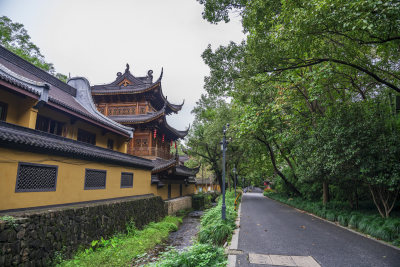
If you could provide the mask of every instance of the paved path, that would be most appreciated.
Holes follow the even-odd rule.
[[[400,266],[400,251],[367,238],[351,232],[272,200],[266,198],[258,193],[245,193],[242,201],[238,250],[242,250],[243,254],[237,255],[236,266],[252,266],[256,267],[281,265],[282,266],[320,266],[324,267],[369,266],[383,267],[388,266]],[[291,257],[293,256],[312,256],[310,257]]]

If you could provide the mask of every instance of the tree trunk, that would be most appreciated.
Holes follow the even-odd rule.
[[[323,181],[323,205],[326,205],[329,201],[329,185],[327,181]]]
[[[369,187],[374,203],[378,210],[378,211],[383,218],[388,218],[395,204],[399,193],[399,189],[395,190],[396,191],[391,191],[386,188],[382,186],[374,186],[370,185]]]
[[[274,169],[276,173],[280,176],[286,185],[289,189],[291,191],[296,195],[299,196],[301,196],[301,194],[297,189],[287,178],[281,171],[277,168],[275,155],[273,149],[269,143],[265,141],[262,142],[266,145],[266,146],[270,154],[271,161]]]

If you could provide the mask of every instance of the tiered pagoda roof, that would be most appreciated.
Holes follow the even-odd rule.
[[[163,94],[161,82],[163,75],[163,69],[159,78],[153,83],[153,71],[149,70],[146,77],[135,77],[130,71],[128,63],[124,73],[118,72],[117,77],[114,81],[108,84],[91,86],[91,91],[93,99],[109,118],[123,125],[147,131],[150,136],[160,135],[167,140],[176,140],[185,137],[188,133],[190,126],[187,130],[181,131],[174,128],[167,123],[166,116],[181,110],[184,103],[180,104],[173,104],[168,101],[167,97]],[[154,167],[152,170],[152,184],[157,184],[158,187],[162,187],[166,183],[184,183],[186,184],[195,183],[195,176],[199,169],[191,169],[184,166],[176,155],[172,158],[161,158],[157,155],[151,155],[156,157],[153,160]],[[145,112],[138,112],[139,105],[148,105]],[[155,148],[148,143],[145,149],[150,149]],[[126,108],[128,112],[122,111],[114,112],[118,110]],[[135,154],[135,146],[131,152]],[[168,148],[168,156],[171,156],[170,151]],[[114,111],[109,111],[109,109],[114,109]]]
[[[167,123],[166,116],[172,113],[178,113],[182,108],[184,101],[180,104],[173,104],[168,101],[167,97],[165,97],[162,91],[161,81],[163,76],[163,68],[161,71],[160,77],[153,83],[153,71],[149,69],[147,76],[141,77],[135,77],[130,71],[129,63],[127,65],[124,73],[118,72],[117,77],[114,81],[108,84],[91,86],[91,90],[92,96],[95,102],[118,103],[128,102],[133,100],[140,96],[146,99],[156,111],[151,111],[144,114],[116,115],[108,115],[109,118],[119,123],[127,126],[129,125],[133,127],[144,124],[155,125],[163,132],[172,139],[177,140],[175,139],[183,138],[188,134],[189,128],[185,130],[181,131],[174,128]]]
[[[145,94],[145,95],[155,109],[160,110],[166,102],[165,114],[169,116],[172,112],[176,113],[181,110],[184,103],[184,101],[180,104],[173,104],[169,102],[162,92],[161,82],[163,74],[163,68],[159,78],[153,83],[153,71],[149,70],[147,76],[141,77],[136,77],[131,74],[129,65],[128,63],[124,73],[118,72],[116,80],[111,83],[102,85],[95,85],[91,87],[92,95],[95,99],[101,99],[107,96],[113,96],[118,99],[127,99],[129,96],[141,94]]]

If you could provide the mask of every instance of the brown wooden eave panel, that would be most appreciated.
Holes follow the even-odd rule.
[[[35,99],[39,99],[39,97],[38,95],[33,93],[34,92],[30,92],[25,89],[20,88],[19,86],[13,85],[8,82],[1,80],[0,81],[0,85],[5,87],[6,89],[7,90],[15,92],[17,92],[24,95]]]

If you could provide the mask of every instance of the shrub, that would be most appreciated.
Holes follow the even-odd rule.
[[[335,212],[331,211],[327,211],[329,212],[326,212],[326,216],[325,216],[327,220],[334,222],[336,220],[336,216]]]
[[[222,198],[219,199],[217,206],[208,210],[203,216],[201,220],[201,228],[198,235],[200,243],[208,243],[216,245],[223,245],[226,240],[230,237],[232,233],[235,228],[235,221],[237,213],[234,209],[234,200],[235,202],[234,192],[226,192],[226,219],[227,220],[223,221],[221,215],[222,202]]]
[[[359,227],[359,223],[361,220],[363,216],[362,215],[357,213],[353,213],[350,218],[348,223],[349,227],[353,228],[357,228]]]
[[[347,214],[342,214],[338,215],[337,219],[340,225],[347,227],[348,225],[350,216]]]

